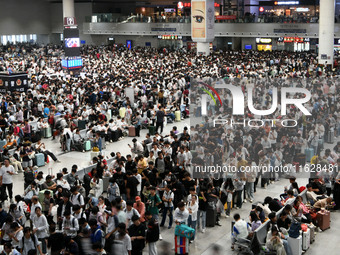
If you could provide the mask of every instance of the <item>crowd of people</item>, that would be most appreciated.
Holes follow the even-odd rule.
[[[245,201],[253,202],[258,180],[263,188],[283,177],[274,173],[264,174],[255,172],[200,176],[196,179],[194,169],[200,165],[232,165],[238,167],[249,165],[262,166],[300,166],[306,163],[319,164],[326,167],[320,175],[310,177],[311,192],[316,190],[315,185],[322,185],[323,192],[337,200],[340,177],[334,170],[339,162],[340,143],[332,149],[323,150],[324,142],[335,143],[335,139],[340,133],[338,93],[340,88],[336,79],[338,68],[319,67],[315,53],[262,52],[246,51],[213,52],[209,57],[197,56],[191,52],[149,48],[102,47],[84,46],[81,51],[84,65],[78,76],[71,76],[62,70],[60,63],[62,50],[57,46],[11,46],[2,46],[0,71],[27,71],[30,81],[29,89],[24,93],[9,93],[2,95],[0,120],[1,138],[6,140],[3,146],[1,174],[2,200],[10,200],[10,208],[0,208],[0,220],[2,242],[7,253],[20,254],[46,254],[48,246],[53,254],[100,254],[105,251],[111,254],[141,254],[147,243],[149,254],[158,254],[157,242],[162,239],[162,227],[173,228],[178,224],[185,224],[204,233],[207,226],[220,225],[219,219],[221,215],[229,216],[232,210],[240,209]],[[226,83],[241,87],[244,92],[253,90],[255,109],[269,109],[273,99],[272,86],[279,88],[290,86],[307,88],[313,97],[305,106],[313,115],[305,117],[297,108],[289,107],[287,117],[297,121],[296,127],[288,128],[278,124],[272,126],[269,122],[260,128],[217,126],[211,127],[213,114],[231,117],[232,97],[225,91],[220,92],[223,108],[208,104],[208,115],[189,127],[179,130],[174,126],[169,134],[163,131],[165,122],[170,123],[176,120],[176,112],[180,111],[182,118],[197,116],[199,92],[190,90],[198,79],[210,85],[220,78]],[[109,165],[106,158],[100,155],[92,160],[97,166],[81,180],[77,177],[77,165],[67,167],[55,176],[40,173],[33,154],[42,153],[47,164],[50,158],[58,162],[56,155],[44,145],[44,131],[51,127],[51,139],[59,140],[64,151],[85,151],[84,143],[88,140],[100,151],[109,143],[122,139],[128,134],[131,127],[136,130],[130,155],[122,155],[117,150],[110,155],[115,158]],[[12,194],[13,175],[24,170],[25,194]],[[270,209],[264,217],[258,212],[250,213],[255,226],[260,224],[256,216],[263,222],[266,217],[270,218]],[[282,196],[284,200],[291,195],[298,196],[298,186],[292,184]],[[140,138],[140,129],[154,125],[154,134],[148,133],[145,138]],[[306,162],[305,148],[313,148],[312,158]],[[108,190],[103,190],[103,178],[109,178]],[[281,120],[280,111],[275,111],[270,117]],[[128,98],[127,91],[132,88],[134,92],[134,98]],[[244,119],[255,117],[247,112]],[[313,204],[318,206],[317,195]],[[85,136],[80,133],[85,128]]]

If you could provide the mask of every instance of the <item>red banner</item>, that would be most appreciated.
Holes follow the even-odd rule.
[[[234,15],[220,15],[215,17],[217,18],[215,19],[220,20],[235,20],[236,18],[236,16]]]

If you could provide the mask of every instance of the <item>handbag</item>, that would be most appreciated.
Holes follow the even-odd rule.
[[[31,159],[34,159],[35,157],[35,152],[34,151],[29,155],[27,156]]]

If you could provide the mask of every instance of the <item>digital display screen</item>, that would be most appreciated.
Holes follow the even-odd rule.
[[[65,47],[68,48],[73,48],[80,47],[80,39],[78,38],[65,38]]]
[[[75,29],[65,28],[64,31],[64,38],[79,38],[79,29]]]
[[[62,67],[65,69],[77,69],[82,67],[83,63],[83,62],[82,58],[69,58],[67,59],[62,59]]]
[[[126,47],[129,49],[133,48],[132,47],[132,41],[131,40],[127,40],[126,43]]]
[[[252,49],[252,45],[245,45],[245,49],[247,50],[251,50]]]

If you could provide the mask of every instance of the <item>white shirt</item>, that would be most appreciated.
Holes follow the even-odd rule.
[[[177,222],[175,221],[182,223],[187,224],[187,220],[189,216],[189,212],[185,207],[184,211],[182,211],[178,208],[177,207],[174,213],[174,221]]]
[[[3,165],[0,170],[0,176],[2,176],[2,183],[5,184],[9,184],[13,183],[12,177],[13,176],[8,173],[9,172],[14,173],[14,167],[11,165],[10,164],[7,168],[5,165]]]
[[[49,226],[46,218],[45,215],[41,215],[39,218],[36,214],[33,219],[33,229],[37,228],[38,229],[36,233],[37,237],[40,238],[46,238],[48,235],[48,230]]]
[[[127,209],[125,210],[126,216],[128,222],[128,226],[127,227],[131,226],[133,224],[132,220],[131,220],[134,215],[138,215],[136,216],[140,217],[140,215],[138,211],[134,208],[132,208],[129,212]]]
[[[15,239],[12,239],[12,246],[15,247],[19,246],[20,240],[22,240],[23,235],[23,231],[21,229],[20,232],[19,230],[15,236],[17,240],[18,238],[18,242],[15,241]]]
[[[241,220],[236,221],[233,227],[233,236],[240,238],[244,238],[243,239],[247,238],[250,227],[249,228],[248,223],[243,220],[239,219]]]
[[[138,180],[139,184],[137,186],[137,191],[140,192],[141,191],[142,179],[141,175],[140,174],[136,174],[138,175],[135,175],[135,178]]]
[[[38,240],[36,236],[37,235],[33,235],[34,240],[35,238],[35,242],[32,240],[31,235],[28,239],[25,237],[23,238],[24,240],[24,246],[22,242],[23,240],[21,240],[23,239],[19,240],[19,248],[23,248],[24,247],[23,253],[21,254],[26,255],[27,255],[29,250],[35,250],[37,245],[39,245]]]
[[[84,204],[84,200],[83,196],[79,193],[75,195],[72,194],[70,198],[70,202],[71,201],[73,205],[78,205],[83,206]]]
[[[42,208],[42,207],[39,201],[38,200],[37,204],[32,203],[31,207],[31,211],[30,218],[32,219],[36,216],[35,209],[35,208],[40,207],[38,208]]]
[[[172,201],[173,201],[174,197],[174,194],[170,189],[169,192],[164,191],[163,196],[164,198],[168,200],[168,199],[172,199],[172,200],[170,203],[168,202],[164,202],[164,206],[167,207],[173,207],[173,203]]]
[[[71,215],[69,220],[65,217],[64,217],[62,225],[62,232],[68,236],[75,237],[77,234],[78,229],[79,231],[79,225],[78,221],[75,217]],[[66,227],[70,229],[65,229]]]
[[[196,221],[197,219],[198,204],[197,200],[194,205],[193,205],[191,201],[190,201],[187,206],[187,209],[191,209],[192,212],[188,214],[191,215],[191,219],[192,221]]]
[[[120,234],[118,233],[115,234],[114,247],[114,251],[118,254],[122,255],[126,255],[130,254],[127,252],[132,250],[131,239],[129,235],[127,234],[122,238],[120,240]]]

